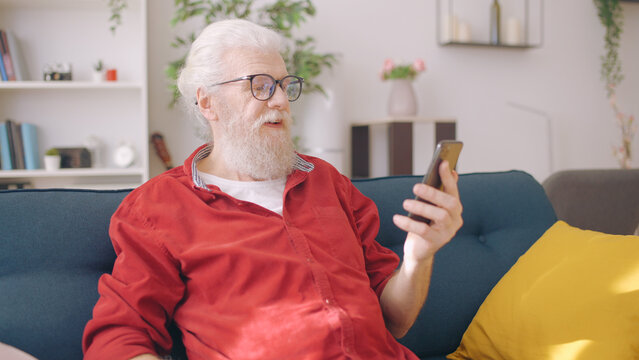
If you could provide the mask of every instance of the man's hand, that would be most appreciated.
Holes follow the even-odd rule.
[[[449,163],[445,160],[440,166],[439,171],[444,189],[440,191],[432,187],[420,183],[415,185],[413,189],[414,194],[432,203],[430,204],[412,199],[405,200],[403,204],[404,210],[431,220],[430,224],[415,220],[403,215],[395,215],[393,219],[394,224],[408,233],[404,248],[404,261],[419,262],[426,260],[430,260],[439,249],[449,242],[462,225],[462,209],[457,184],[458,176],[456,172],[450,170]]]
[[[400,268],[388,282],[381,295],[380,301],[387,328],[397,338],[403,337],[413,324],[423,305],[427,296],[434,255],[442,247],[449,242],[462,225],[463,221],[461,215],[462,209],[457,186],[458,176],[456,172],[451,172],[448,162],[444,161],[440,166],[439,171],[443,185],[443,191],[434,188],[423,184],[414,185],[413,192],[419,197],[432,203],[428,204],[417,200],[405,200],[403,204],[404,209],[409,212],[431,220],[430,225],[403,215],[394,215],[393,220],[395,225],[408,233],[404,246],[404,255],[403,262]]]

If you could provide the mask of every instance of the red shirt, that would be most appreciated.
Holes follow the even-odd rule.
[[[379,226],[378,212],[374,203],[358,191],[346,177],[321,159],[299,155],[296,170],[287,178],[282,216],[253,203],[238,200],[222,192],[215,186],[202,185],[195,167],[196,161],[206,156],[211,150],[202,146],[182,166],[168,171],[131,192],[111,218],[110,234],[117,256],[112,275],[102,275],[98,287],[100,296],[84,334],[83,345],[86,359],[127,359],[143,353],[167,353],[172,345],[166,326],[173,319],[178,325],[190,360],[203,359],[418,359],[409,350],[397,342],[386,329],[378,298],[399,261],[397,255],[375,242]]]

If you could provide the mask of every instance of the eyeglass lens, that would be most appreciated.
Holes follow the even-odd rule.
[[[272,96],[275,91],[275,81],[271,76],[265,75],[257,75],[251,80],[252,92],[256,99],[261,100],[267,100]],[[297,100],[300,96],[302,87],[301,82],[296,76],[287,76],[278,82],[282,89],[287,95],[289,101]]]

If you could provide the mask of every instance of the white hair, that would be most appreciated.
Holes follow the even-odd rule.
[[[196,103],[197,92],[198,88],[206,88],[212,84],[228,80],[226,72],[226,62],[224,56],[229,50],[237,48],[247,48],[262,52],[279,52],[283,45],[282,37],[274,31],[246,20],[233,19],[218,21],[205,27],[192,44],[184,65],[178,76],[177,85],[181,95],[180,102],[186,111],[188,116],[196,122],[196,133],[202,140],[212,143],[212,135],[210,126],[207,119],[201,114]]]

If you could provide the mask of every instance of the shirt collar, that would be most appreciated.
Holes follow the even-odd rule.
[[[206,190],[211,191],[207,186],[200,176],[197,167],[197,163],[205,158],[211,154],[212,150],[212,145],[206,145],[198,149],[192,159],[191,164],[191,170],[193,183],[198,187]],[[294,166],[294,170],[297,170],[309,173],[314,169],[314,164],[304,159],[297,154],[296,155],[296,160]]]

